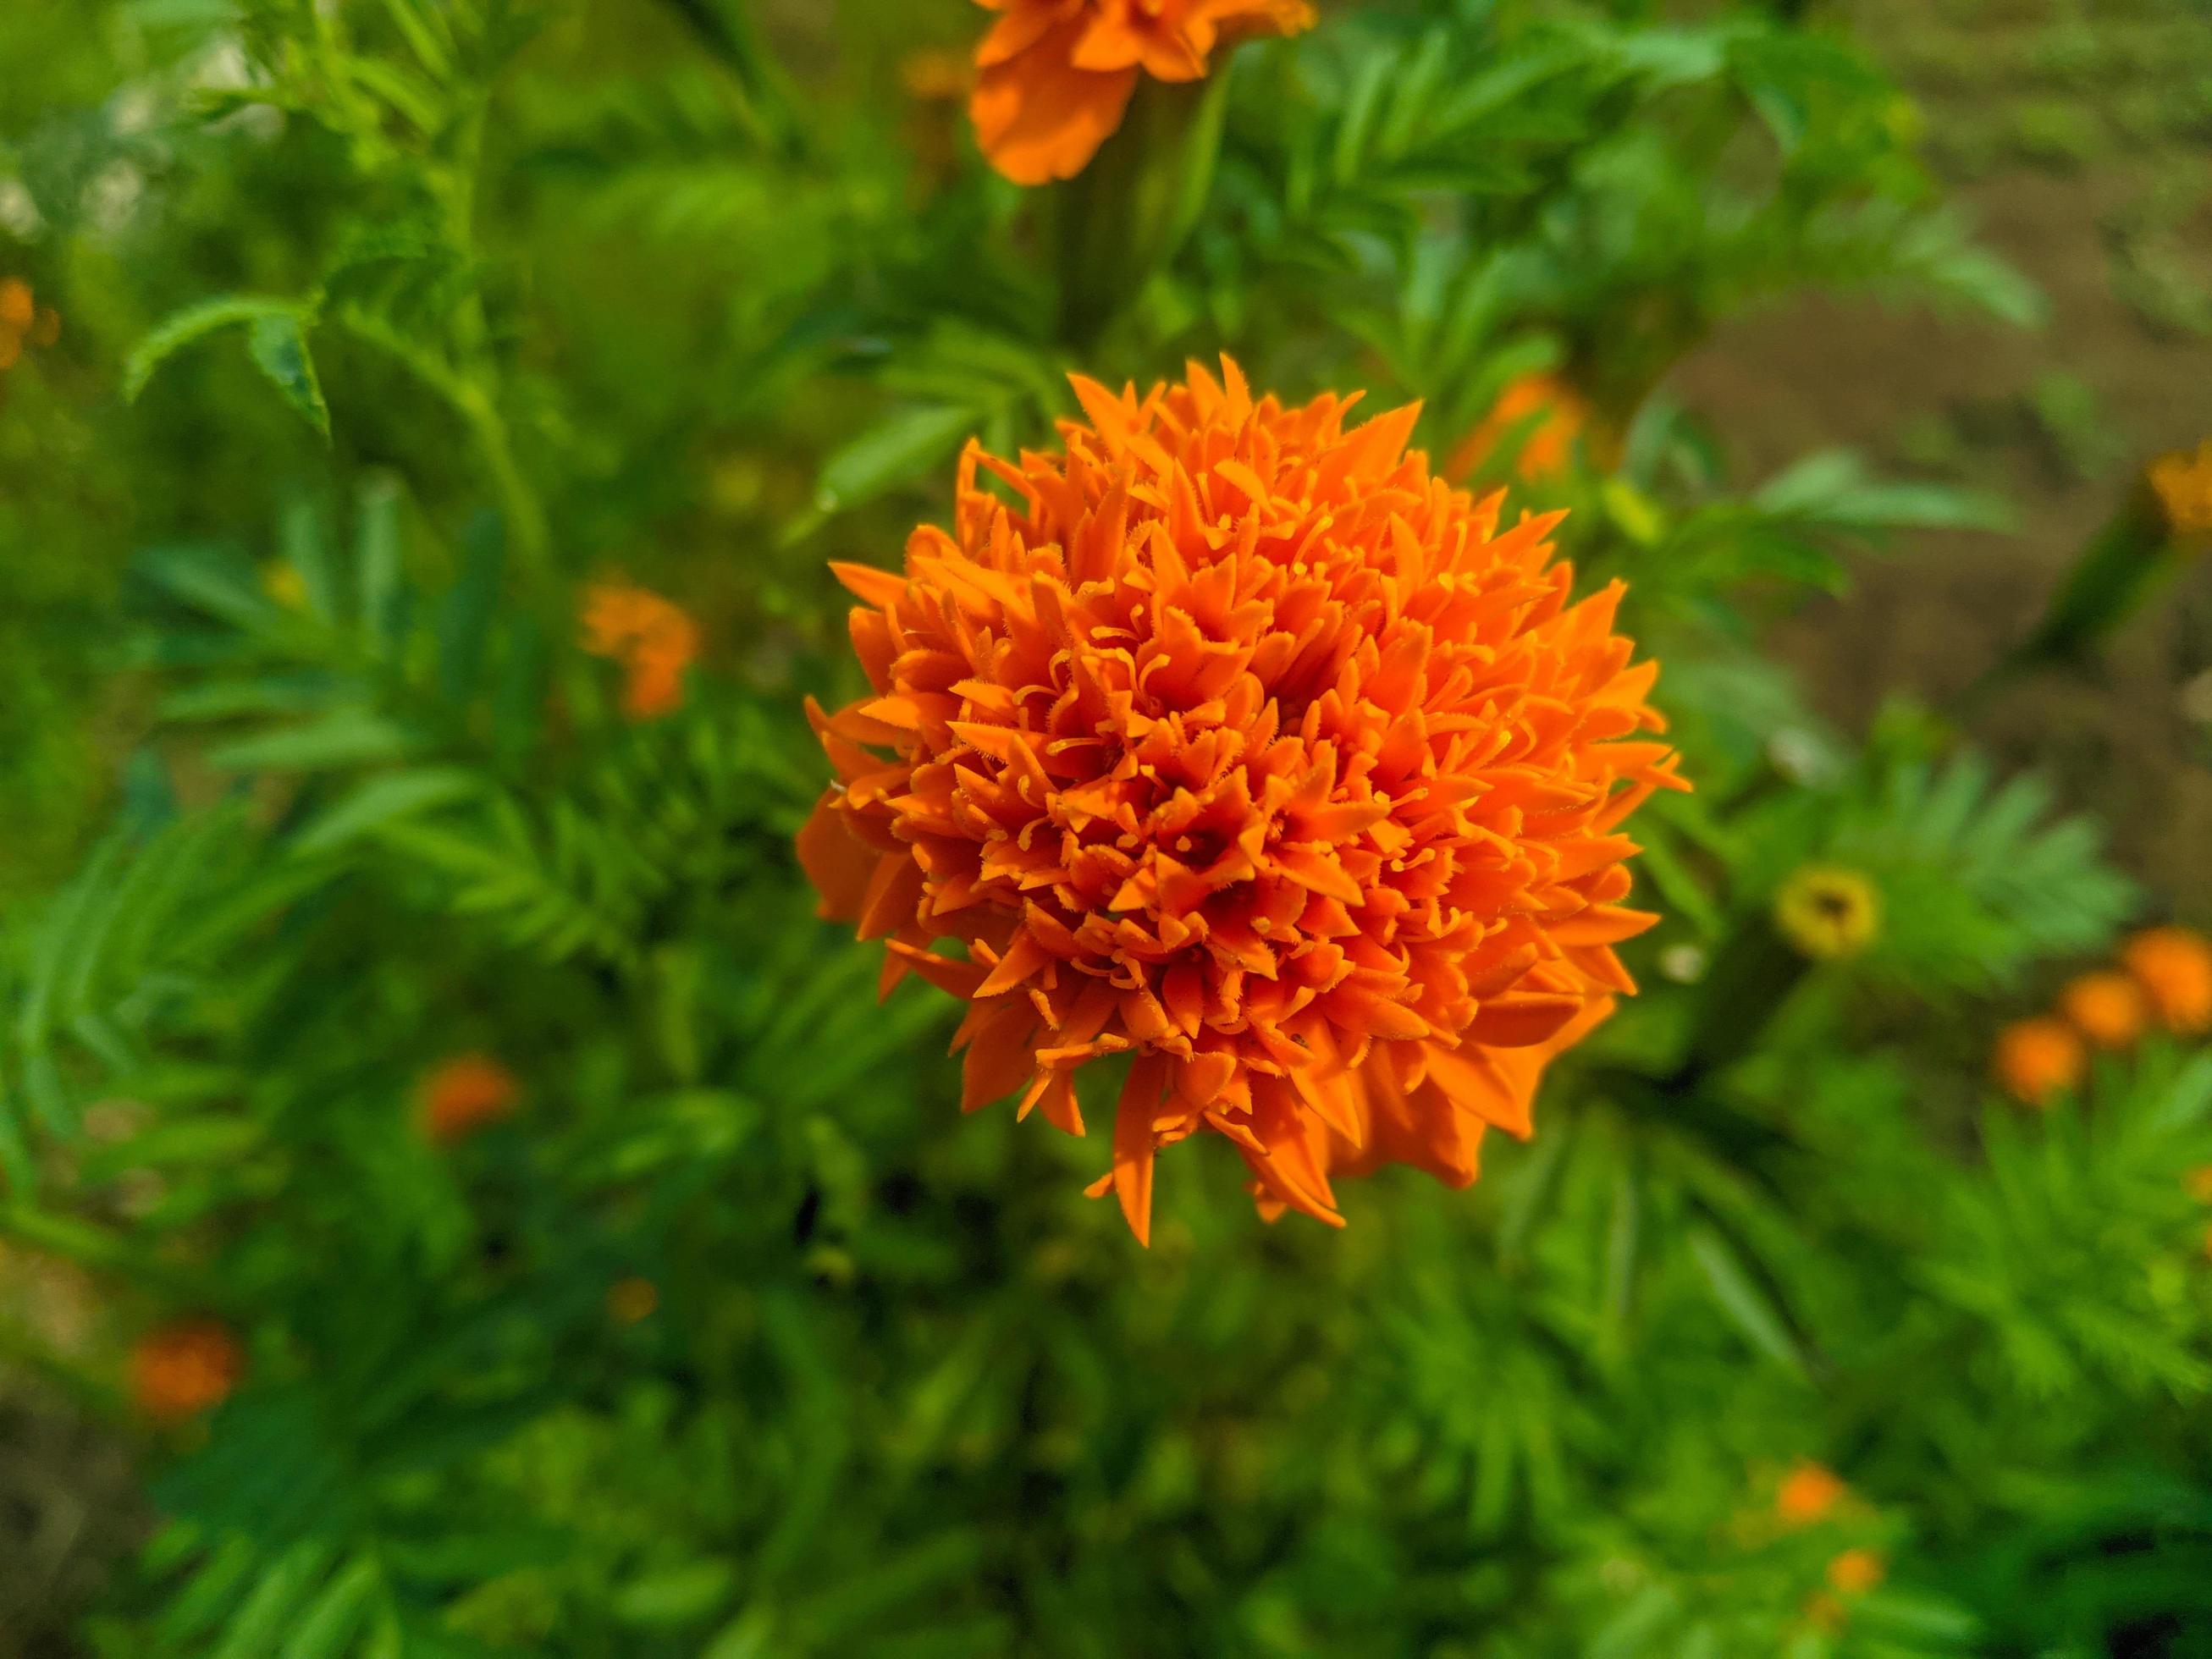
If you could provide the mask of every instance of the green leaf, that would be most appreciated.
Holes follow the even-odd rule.
[[[1699,1226],[1687,1236],[1691,1252],[1719,1304],[1756,1348],[1802,1376],[1808,1370],[1806,1358],[1779,1312],[1733,1249],[1713,1229]]]
[[[290,319],[296,328],[301,308],[296,301],[263,297],[228,296],[196,304],[174,313],[147,334],[132,350],[125,364],[123,389],[126,401],[136,401],[160,366],[178,351],[211,333],[234,325],[257,325],[271,319]]]
[[[918,475],[925,468],[946,455],[978,423],[978,412],[970,407],[929,405],[896,412],[832,455],[822,468],[815,506],[822,516],[848,510]]]
[[[413,733],[394,722],[362,708],[339,708],[310,723],[241,738],[210,748],[206,757],[210,765],[223,770],[314,770],[403,759],[415,744]]]
[[[428,768],[391,774],[367,781],[313,823],[292,843],[294,852],[305,855],[327,853],[377,828],[467,798],[483,789],[483,781],[476,775],[457,768]]]
[[[382,1583],[382,1575],[374,1559],[359,1559],[332,1578],[301,1619],[277,1655],[276,1659],[332,1659],[344,1650],[369,1609],[370,1601]]]
[[[672,1626],[690,1624],[711,1615],[726,1602],[735,1584],[735,1571],[727,1561],[705,1560],[649,1574],[617,1591],[613,1603],[617,1616],[630,1624],[651,1626]]]
[[[253,361],[296,410],[327,442],[331,435],[329,415],[299,313],[287,313],[262,316],[252,322],[249,335],[249,349]]]

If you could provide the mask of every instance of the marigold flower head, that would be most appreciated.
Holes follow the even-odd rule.
[[[2138,933],[2124,945],[2120,958],[2162,1024],[2178,1035],[2198,1035],[2212,1029],[2212,941],[2191,929],[2166,926]]]
[[[887,941],[886,986],[912,969],[971,1004],[958,1033],[970,1110],[1019,1088],[1020,1109],[1080,1133],[1073,1074],[1095,1058],[1127,1055],[1109,1185],[1140,1239],[1147,1234],[1155,1150],[1206,1130],[1235,1145],[1270,1218],[1288,1206],[1340,1224],[1330,1177],[1406,1162],[1464,1186],[1488,1125],[1525,1136],[1540,1072],[1634,988],[1612,949],[1657,919],[1627,908],[1626,817],[1656,787],[1682,787],[1647,697],[1656,674],[1613,629],[1620,585],[1576,603],[1547,538],[1555,517],[1499,528],[1499,508],[1431,477],[1407,408],[1347,428],[1348,399],[1329,394],[1298,409],[1252,395],[1233,363],[1143,396],[1075,381],[1088,421],[1062,422],[1063,447],[1009,463],[968,447],[952,532],[924,526],[908,540],[903,575],[846,565],[854,643],[874,692],[833,714],[809,708],[838,775],[800,836],[799,853],[829,914]],[[958,940],[964,961],[929,949],[937,939]]]
[[[1450,477],[1470,477],[1510,438],[1522,434],[1520,446],[1513,459],[1513,473],[1524,482],[1536,483],[1566,471],[1575,443],[1589,425],[1592,410],[1585,398],[1556,374],[1540,373],[1524,376],[1508,386],[1488,412],[1454,452],[1445,471]]]
[[[2063,987],[2058,1000],[2059,1012],[2095,1047],[2106,1049],[2122,1049],[2141,1038],[2151,1013],[2144,994],[2134,978],[2124,973],[2107,970],[2080,975]]]
[[[2000,1084],[2008,1094],[2024,1104],[2039,1108],[2048,1106],[2057,1097],[2078,1086],[2087,1071],[2087,1053],[2081,1036],[2064,1021],[2049,1018],[2036,1018],[2016,1022],[2001,1032],[1994,1050],[1993,1066]]]
[[[2148,482],[2165,517],[2169,532],[2177,538],[2212,535],[2212,437],[2206,438],[2194,452],[2184,450],[2168,454],[2154,462],[2148,471]]]
[[[1830,1517],[1844,1498],[1849,1488],[1833,1472],[1819,1464],[1803,1461],[1794,1467],[1783,1480],[1777,1491],[1776,1509],[1779,1519],[1794,1527],[1814,1526]]]
[[[2212,1164],[2205,1164],[2189,1171],[2185,1177],[2185,1188],[2194,1199],[2202,1203],[2212,1205]]]
[[[1808,867],[1794,873],[1778,893],[1774,908],[1775,924],[1793,947],[1808,957],[1823,961],[1844,959],[1863,952],[1878,936],[1881,918],[1880,895],[1870,881],[1856,872],[1842,868]]]
[[[969,109],[982,150],[994,167],[1016,183],[1032,186],[1076,175],[1121,125],[1140,73],[1169,82],[1189,82],[1206,76],[1215,46],[1252,36],[1294,34],[1313,26],[1316,13],[1309,0],[977,0],[1000,16],[976,50],[977,78]]]
[[[189,1320],[166,1325],[143,1336],[133,1348],[129,1363],[131,1397],[140,1412],[157,1423],[180,1424],[218,1406],[233,1392],[244,1374],[245,1357],[238,1341],[224,1326],[210,1320]]]
[[[672,713],[683,704],[684,673],[700,654],[700,631],[685,611],[659,594],[622,582],[598,585],[587,591],[582,617],[584,649],[589,653],[617,661],[625,671],[623,710],[633,720],[652,720]]]
[[[435,1142],[449,1145],[514,1114],[519,1100],[520,1089],[513,1074],[497,1061],[482,1054],[464,1054],[443,1061],[425,1078],[421,1091],[422,1120],[425,1133]]]

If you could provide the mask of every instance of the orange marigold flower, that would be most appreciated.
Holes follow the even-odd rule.
[[[700,634],[695,621],[676,604],[648,590],[617,582],[595,586],[587,592],[583,613],[583,647],[589,653],[620,662],[625,672],[623,713],[635,720],[655,719],[674,712],[683,702],[684,673],[700,654]]]
[[[2206,438],[2194,452],[2182,451],[2162,456],[2148,468],[2148,478],[2172,534],[2179,538],[2212,534],[2212,438]]]
[[[2106,1049],[2122,1049],[2142,1037],[2151,1013],[2144,994],[2134,979],[2124,973],[2107,970],[2081,975],[2069,983],[2060,994],[2059,1012],[2096,1047]]]
[[[482,1054],[465,1054],[445,1060],[427,1076],[422,1088],[422,1120],[425,1132],[435,1142],[450,1144],[513,1114],[519,1100],[519,1086],[512,1073],[497,1061]]]
[[[2212,1204],[2212,1164],[2206,1164],[2191,1170],[2185,1177],[2185,1187],[2192,1197],[2201,1203]]]
[[[131,1399],[142,1413],[158,1423],[178,1425],[215,1407],[229,1396],[243,1376],[245,1362],[242,1348],[227,1328],[211,1320],[191,1320],[164,1326],[143,1337],[133,1348],[129,1364]]]
[[[1000,173],[1018,184],[1034,185],[1076,175],[1120,125],[1141,71],[1165,82],[1188,82],[1206,76],[1214,47],[1247,36],[1293,34],[1312,26],[1316,15],[1309,0],[977,0],[1000,17],[976,49],[977,77],[969,110],[984,155]]]
[[[2079,1085],[2087,1071],[2087,1051],[2081,1036],[2064,1022],[2046,1017],[2018,1021],[1999,1034],[1992,1060],[1997,1079],[2005,1091],[2024,1104],[2042,1108]]]
[[[2212,941],[2193,930],[2172,926],[2146,930],[2127,941],[2120,957],[2161,1023],[2170,1030],[2180,1035],[2197,1035],[2212,1029]]]
[[[1539,1074],[1634,988],[1612,949],[1657,919],[1622,907],[1634,845],[1619,827],[1653,789],[1682,786],[1647,697],[1658,670],[1613,629],[1620,584],[1578,603],[1547,538],[1556,516],[1498,527],[1499,504],[1449,488],[1407,443],[1418,410],[1406,408],[1347,430],[1349,399],[1328,394],[1299,409],[1258,398],[1225,360],[1222,382],[1193,364],[1186,384],[1119,394],[1077,379],[1088,422],[1062,422],[1063,449],[1006,462],[970,444],[961,462],[954,532],[924,526],[908,542],[904,574],[836,566],[858,598],[850,633],[874,691],[833,715],[809,708],[837,774],[799,840],[824,911],[888,942],[886,987],[910,969],[967,1000],[964,1107],[1022,1089],[1020,1109],[1080,1133],[1073,1073],[1096,1057],[1128,1055],[1108,1178],[1139,1238],[1147,1236],[1155,1149],[1208,1129],[1237,1146],[1269,1217],[1289,1206],[1340,1224],[1329,1178],[1402,1161],[1464,1186],[1486,1125],[1526,1137]],[[930,951],[943,938],[961,942],[965,961]]]
[[[1565,472],[1571,459],[1573,445],[1589,426],[1592,412],[1586,399],[1557,374],[1542,373],[1523,376],[1509,386],[1486,415],[1454,452],[1445,471],[1453,478],[1471,477],[1511,434],[1524,434],[1513,461],[1514,474],[1525,482],[1537,482]]]
[[[1784,1522],[1797,1527],[1813,1526],[1830,1517],[1847,1493],[1847,1486],[1834,1473],[1820,1465],[1807,1462],[1797,1464],[1778,1486],[1776,1500],[1777,1513]]]
[[[1879,1586],[1887,1578],[1887,1566],[1882,1556],[1871,1549],[1858,1547],[1842,1552],[1830,1561],[1826,1573],[1829,1583],[1835,1589],[1845,1595],[1862,1595]]]

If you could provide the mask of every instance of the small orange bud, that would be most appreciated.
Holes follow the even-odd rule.
[[[169,1324],[145,1335],[134,1347],[130,1360],[131,1394],[138,1411],[155,1422],[173,1426],[213,1409],[229,1396],[244,1374],[244,1352],[228,1328],[211,1320],[194,1320]]]
[[[1826,1577],[1830,1584],[1838,1591],[1847,1595],[1863,1594],[1880,1585],[1887,1577],[1887,1566],[1882,1558],[1872,1550],[1862,1547],[1844,1551],[1829,1562]]]
[[[2145,995],[2134,979],[2125,974],[2107,970],[2081,975],[2070,981],[2061,993],[2058,1006],[2060,1013],[2095,1047],[2106,1049],[2122,1049],[2138,1040],[2148,1024],[2150,1012]]]
[[[2008,1093],[2024,1104],[2040,1108],[2049,1106],[2057,1097],[2078,1086],[2087,1070],[2087,1051],[2080,1036],[2069,1025],[2054,1018],[2039,1018],[2015,1022],[1998,1036],[1992,1062],[1997,1079]]]
[[[2212,941],[2193,930],[2176,926],[2149,929],[2133,937],[2122,950],[2121,960],[2163,1025],[2179,1035],[2197,1035],[2212,1030]]]
[[[659,1292],[650,1280],[641,1277],[631,1277],[620,1281],[611,1288],[605,1299],[608,1316],[617,1325],[632,1326],[641,1323],[657,1311],[659,1304]]]
[[[432,1140],[442,1145],[451,1145],[482,1127],[513,1115],[520,1092],[514,1075],[496,1061],[481,1054],[465,1054],[444,1061],[426,1077],[422,1088],[422,1115],[424,1130]]]
[[[1784,1522],[1794,1527],[1813,1526],[1828,1518],[1848,1492],[1845,1484],[1830,1470],[1818,1464],[1807,1462],[1797,1464],[1780,1484],[1776,1498],[1776,1512]]]

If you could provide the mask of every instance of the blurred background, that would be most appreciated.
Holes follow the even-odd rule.
[[[1024,191],[981,163],[963,107],[984,13],[964,0],[36,0],[0,12],[0,1655],[833,1654],[2212,1655],[2212,1084],[2191,1019],[2150,997],[2109,1041],[2075,1010],[2045,1082],[2002,1048],[2154,925],[2212,923],[2212,565],[2152,469],[2212,439],[2212,14],[2203,0],[1322,1],[1313,32],[1218,53],[1225,136]],[[1400,1172],[1350,1201],[1347,1234],[1253,1219],[1226,1159],[1169,1161],[1151,1253],[1079,1194],[1104,1154],[996,1110],[961,1117],[947,1008],[911,986],[878,1012],[870,955],[811,919],[787,841],[826,773],[797,708],[857,685],[828,558],[895,565],[907,528],[946,516],[958,443],[1044,444],[1070,368],[1147,384],[1226,348],[1261,385],[1425,399],[1422,442],[1470,480],[1572,512],[1561,545],[1588,573],[1623,575],[1700,793],[1650,826],[1638,895],[1669,920],[1634,956],[1648,994],[1540,1102],[1535,1145],[1501,1149],[1470,1195]],[[1196,181],[1194,222],[1097,257],[1068,226],[1135,224],[1141,165]],[[1842,871],[1870,919],[1833,951],[1791,933],[1784,895],[1805,871]],[[588,619],[608,592],[663,599],[661,684]],[[1707,1052],[1719,968],[1751,963],[1738,1039]]]

